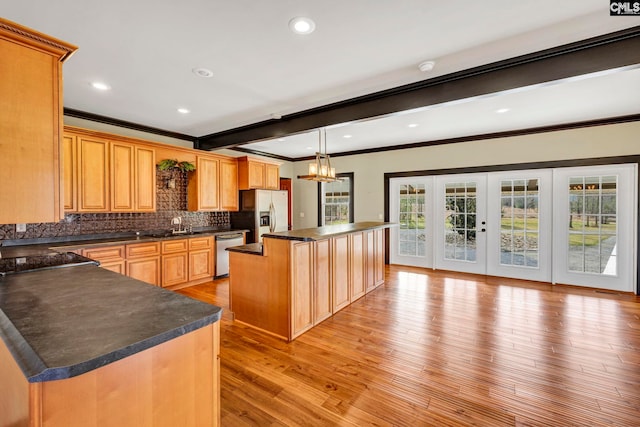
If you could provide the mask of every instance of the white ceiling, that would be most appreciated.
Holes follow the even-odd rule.
[[[431,0],[268,0],[181,0],[109,0],[0,0],[0,14],[5,18],[80,46],[78,52],[64,64],[64,106],[73,109],[193,136],[201,136],[343,100],[639,25],[638,17],[609,17],[608,3],[601,0],[543,0],[529,1],[495,0],[447,2]],[[330,153],[631,114],[640,113],[640,102],[632,94],[640,92],[640,70],[627,69],[620,72],[429,107],[424,110],[328,128],[328,149]],[[251,148],[292,158],[310,155],[317,149],[317,132],[287,137],[284,142],[256,143]],[[316,22],[316,31],[306,37],[289,32],[288,21],[296,16],[308,16]],[[112,86],[109,92],[98,93],[89,84],[98,79]],[[423,60],[436,60],[434,71],[424,74],[417,67]],[[212,78],[199,78],[191,72],[199,66],[213,70]],[[179,106],[192,111],[186,116],[177,112]],[[498,108],[511,108],[507,113],[495,114]]]

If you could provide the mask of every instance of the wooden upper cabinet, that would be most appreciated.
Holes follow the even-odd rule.
[[[79,136],[77,142],[78,178],[78,212],[108,212],[110,207],[109,196],[109,141],[105,139],[95,138],[91,137]]]
[[[265,188],[272,190],[279,190],[280,186],[279,179],[279,165],[271,164],[267,163],[265,166]]]
[[[238,184],[239,190],[258,189],[279,189],[279,165],[259,160],[245,156],[237,159],[238,163]]]
[[[73,212],[77,211],[77,171],[76,167],[77,163],[76,144],[76,136],[64,133],[62,141],[62,169],[63,207],[65,211]]]
[[[135,211],[140,212],[156,212],[156,162],[155,149],[148,147],[136,146],[135,151],[135,158],[134,191]]]
[[[220,201],[220,209],[227,211],[237,211],[239,207],[238,178],[238,165],[236,159],[220,159],[219,189]]]
[[[135,149],[133,144],[115,142],[111,142],[110,146],[111,150],[110,155],[110,171],[111,179],[110,196],[111,206],[110,211],[115,212],[130,212],[134,210],[134,189]]]
[[[189,175],[188,192],[188,210],[193,211],[215,211],[220,209],[219,198],[218,179],[219,181],[220,160],[216,157],[202,156],[198,156],[196,162],[196,170]]]
[[[114,139],[101,138],[90,131],[73,130],[69,129],[64,132],[62,148],[62,169],[65,211],[74,212],[156,212],[156,161],[155,150],[152,146]]]
[[[111,155],[110,159],[111,169],[111,212],[156,212],[156,185],[155,152],[153,148],[117,141],[111,141]]]
[[[0,18],[0,101],[0,158],[5,160],[0,170],[0,224],[55,222],[60,220],[63,210],[63,201],[61,196],[60,155],[60,145],[62,126],[62,62],[75,51],[76,47],[7,20]]]

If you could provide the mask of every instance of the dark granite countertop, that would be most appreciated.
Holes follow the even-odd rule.
[[[0,251],[1,257],[15,257],[44,254],[47,251],[71,251],[80,248],[88,247],[109,246],[123,244],[143,243],[155,241],[203,237],[234,233],[249,232],[245,229],[227,229],[216,228],[196,230],[192,233],[171,235],[168,231],[145,232],[138,235],[134,233],[111,234],[86,236],[71,236],[62,238],[19,240],[4,241]]]
[[[398,224],[387,222],[361,222],[355,223],[335,225],[320,227],[295,230],[263,234],[263,238],[271,238],[302,241],[312,241],[326,239],[334,236],[372,229],[383,228],[387,228]]]
[[[234,252],[238,252],[247,254],[258,255],[263,255],[263,248],[262,243],[251,243],[248,244],[226,248],[227,251]]]
[[[62,379],[76,376],[134,354],[220,320],[222,309],[152,285],[91,265],[70,267],[10,275],[0,278],[0,338],[4,341],[30,383]]]

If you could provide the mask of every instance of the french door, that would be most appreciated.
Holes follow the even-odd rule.
[[[429,268],[433,267],[433,220],[433,177],[418,176],[418,177],[393,179],[390,183],[390,191],[392,195],[392,203],[394,208],[390,210],[390,221],[399,225],[390,229],[390,263],[395,264],[408,265]]]
[[[604,166],[430,176],[390,179],[390,220],[400,225],[391,229],[390,263],[548,282],[597,287],[630,292],[635,290],[636,228],[637,219],[636,180],[637,172],[634,165]]]
[[[436,177],[435,192],[436,197],[435,204],[436,219],[434,224],[435,234],[435,267],[439,269],[452,270],[480,274],[486,274],[486,174],[471,174],[469,175],[445,175]]]
[[[629,292],[635,291],[637,202],[637,171],[635,165],[616,165],[599,167],[558,169],[554,171],[554,249],[554,281],[558,283],[573,284]]]

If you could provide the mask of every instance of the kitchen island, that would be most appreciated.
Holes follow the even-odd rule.
[[[384,222],[362,222],[356,223],[288,231],[263,235],[263,243],[239,246],[227,249],[230,253],[230,308],[235,320],[289,341],[294,339],[384,283],[384,250],[385,229],[394,224]]]
[[[217,426],[219,422],[219,321],[222,309],[121,275],[93,265],[79,265],[0,276],[0,426]]]

